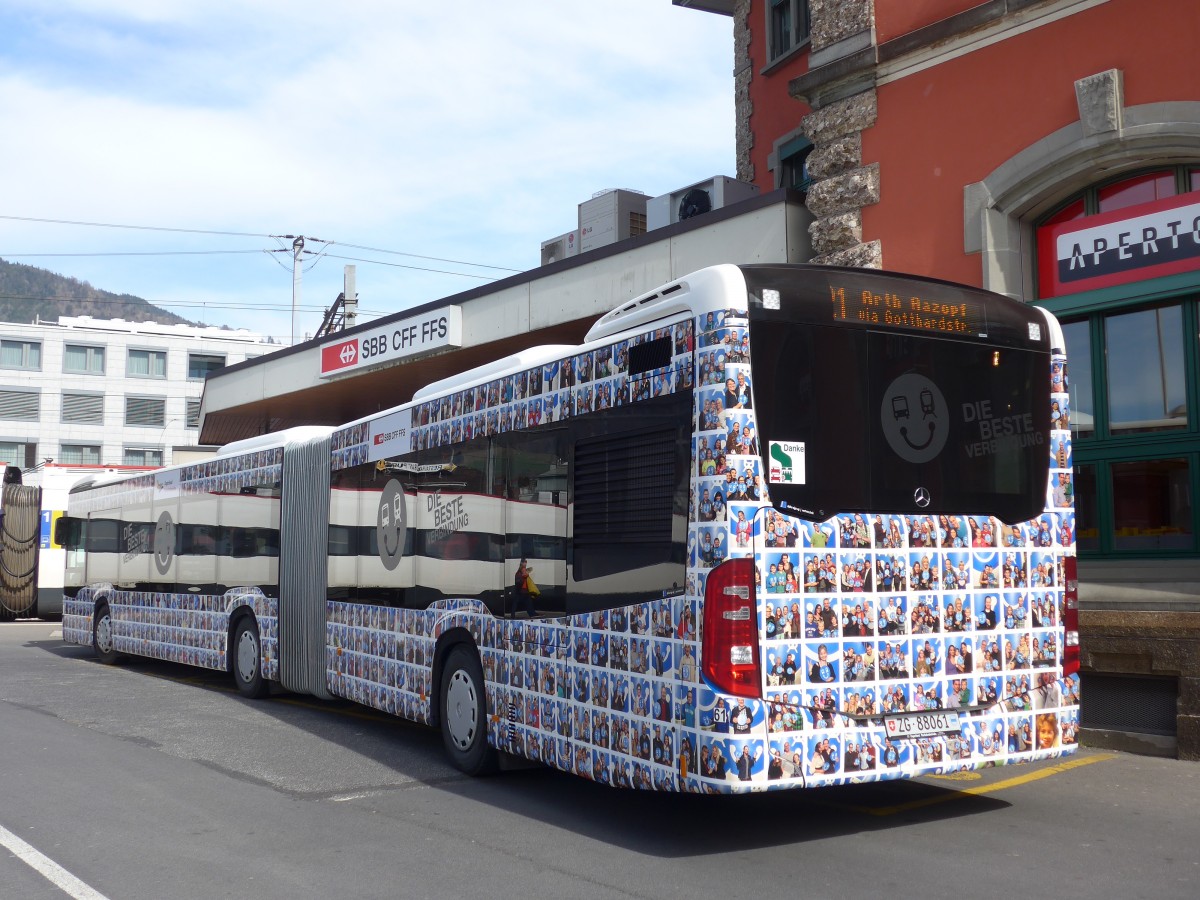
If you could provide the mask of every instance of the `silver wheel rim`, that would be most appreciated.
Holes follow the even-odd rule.
[[[96,623],[95,630],[95,640],[97,648],[101,653],[108,653],[112,651],[113,643],[112,637],[111,620],[107,610]]]
[[[245,683],[250,683],[257,674],[259,662],[259,649],[256,637],[252,629],[247,629],[241,633],[238,641],[236,665],[239,679]]]
[[[459,750],[466,751],[472,746],[478,729],[478,698],[475,685],[469,675],[462,669],[457,669],[451,675],[446,696],[446,719],[448,733],[453,743]]]

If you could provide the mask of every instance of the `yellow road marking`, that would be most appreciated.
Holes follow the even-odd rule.
[[[1092,756],[1071,759],[1071,760],[988,785],[965,788],[888,807],[869,807],[853,806],[848,808],[854,811],[875,816],[888,816],[958,799],[966,796],[985,795],[1019,786],[1089,764],[1110,760],[1116,754],[1100,754]]]

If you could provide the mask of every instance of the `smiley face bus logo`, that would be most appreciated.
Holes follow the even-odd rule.
[[[945,445],[950,429],[949,410],[942,392],[929,378],[916,373],[907,373],[896,378],[884,392],[880,414],[883,433],[891,449],[905,461],[917,464],[928,462],[936,457]]]
[[[405,495],[399,480],[391,479],[385,486],[380,496],[377,512],[377,543],[379,558],[387,570],[392,571],[398,566],[403,556],[407,529]]]
[[[153,551],[156,568],[159,574],[166,575],[169,571],[174,556],[176,540],[176,529],[169,511],[163,511],[156,523],[153,538]]]

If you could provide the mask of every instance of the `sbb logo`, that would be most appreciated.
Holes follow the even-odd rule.
[[[363,341],[361,352],[363,360],[375,358],[384,355],[389,351],[387,334],[381,334],[368,337]]]
[[[326,373],[350,367],[358,361],[359,355],[357,338],[322,347],[321,372]]]

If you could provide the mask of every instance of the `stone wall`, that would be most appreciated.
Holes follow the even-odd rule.
[[[806,97],[814,109],[801,121],[801,129],[814,146],[808,161],[808,173],[813,182],[806,202],[814,219],[809,228],[814,253],[813,263],[879,268],[882,264],[882,250],[879,241],[863,242],[862,209],[880,201],[880,171],[878,163],[863,164],[861,134],[877,121],[877,96],[871,80],[862,81],[861,72],[856,71],[853,83],[838,91],[837,83],[845,74],[838,64],[843,54],[861,51],[863,44],[871,45],[874,9],[873,0],[811,0],[812,29],[810,58],[816,63],[806,77],[809,83],[820,83],[824,86]]]
[[[1179,697],[1176,721],[1176,754],[1179,759],[1200,760],[1200,612],[1118,608],[1080,610],[1081,667],[1084,672],[1108,675],[1170,676],[1178,679]],[[1092,746],[1111,746],[1116,749],[1138,750],[1131,735],[1103,733],[1087,735],[1086,743]]]
[[[873,25],[874,7],[873,0],[810,0],[810,6],[812,26],[811,35],[811,46],[814,51],[822,50],[840,41],[870,29]]]
[[[750,124],[753,111],[749,91],[753,76],[750,54],[751,31],[748,19],[752,0],[736,0],[733,16],[734,58],[735,144],[735,170],[737,180],[749,183],[754,182],[755,172],[751,154],[754,144],[754,134]]]
[[[807,205],[815,219],[809,227],[816,263],[879,268],[883,264],[879,241],[862,243],[861,209],[880,201],[880,172],[878,163],[862,164],[861,133],[875,123],[877,112],[876,90],[872,89],[834,102],[810,113],[802,120],[801,127],[814,148],[808,160],[808,170],[813,183],[808,192]]]

